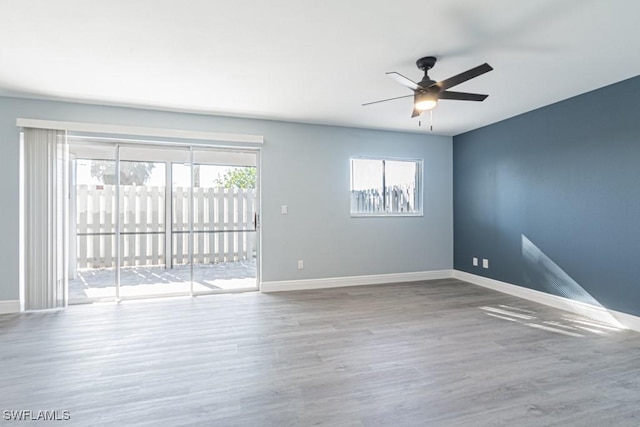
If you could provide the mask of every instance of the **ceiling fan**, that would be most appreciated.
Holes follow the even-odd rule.
[[[416,64],[419,69],[424,71],[424,76],[422,80],[417,83],[396,72],[387,72],[386,74],[397,82],[414,91],[413,95],[408,95],[362,104],[364,106],[412,96],[414,97],[414,108],[411,116],[412,118],[420,115],[424,111],[433,109],[437,104],[440,99],[471,101],[482,101],[488,97],[488,95],[460,92],[449,91],[448,89],[476,77],[477,77],[494,69],[486,63],[444,80],[437,82],[431,79],[428,75],[428,71],[435,65],[437,58],[432,56],[427,56],[417,60]]]

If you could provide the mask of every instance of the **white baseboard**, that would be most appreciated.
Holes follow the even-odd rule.
[[[330,278],[276,281],[262,282],[260,288],[260,292],[270,292],[317,289],[382,284],[429,280],[452,278],[453,270],[436,270],[430,271],[386,274]]]
[[[17,313],[21,311],[21,305],[19,300],[0,300],[0,314]]]
[[[453,277],[460,280],[521,298],[539,303],[570,312],[602,322],[629,329],[640,332],[640,317],[608,309],[601,306],[592,305],[520,286],[480,276],[457,270],[453,270]]]

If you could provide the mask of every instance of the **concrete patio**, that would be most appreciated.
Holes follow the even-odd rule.
[[[120,297],[136,297],[181,294],[188,294],[190,290],[190,269],[187,265],[167,269],[163,266],[149,266],[127,267],[121,268],[120,291]],[[234,262],[211,264],[195,264],[193,270],[193,292],[229,291],[251,289],[257,289],[256,270],[256,260]],[[116,292],[115,281],[116,273],[115,268],[78,270],[77,278],[69,281],[69,299],[71,303],[92,300],[102,300],[115,298]]]

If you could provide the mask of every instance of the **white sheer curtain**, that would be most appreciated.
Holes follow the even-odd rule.
[[[69,179],[68,148],[64,131],[43,129],[24,128],[24,195],[24,294],[26,310],[36,310],[66,307],[68,299],[67,291],[68,241],[68,209]]]

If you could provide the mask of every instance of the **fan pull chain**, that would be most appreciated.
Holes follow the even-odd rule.
[[[433,131],[433,110],[430,110],[430,131]]]

